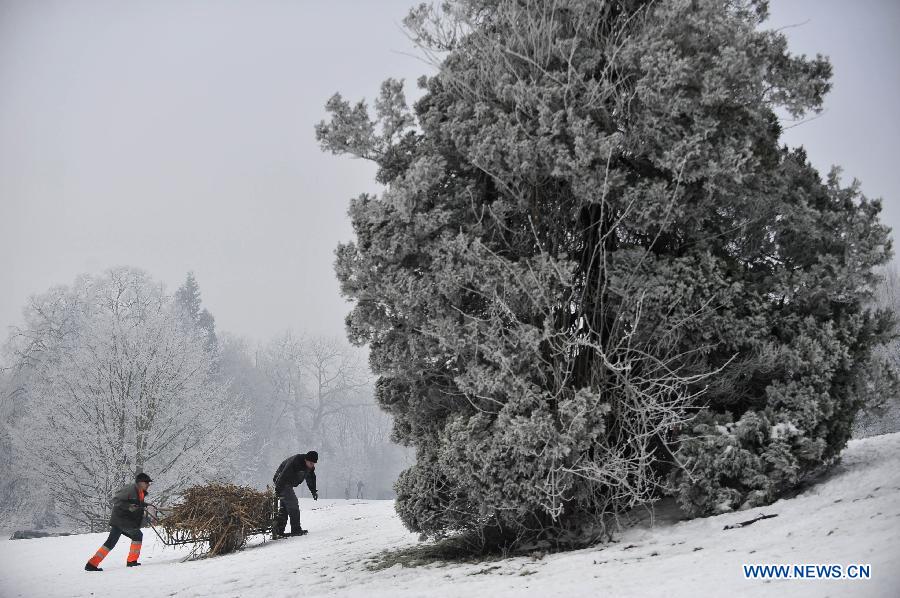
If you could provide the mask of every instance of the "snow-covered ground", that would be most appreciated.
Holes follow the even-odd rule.
[[[0,541],[0,597],[173,596],[183,597],[394,596],[478,597],[575,596],[695,597],[700,596],[879,596],[900,597],[900,433],[851,442],[837,471],[826,481],[798,496],[761,509],[690,521],[672,522],[658,516],[653,527],[648,520],[624,531],[616,543],[572,552],[489,561],[475,564],[445,563],[413,567],[399,565],[376,571],[366,567],[380,551],[416,546],[418,540],[401,526],[389,501],[302,500],[304,526],[310,530],[309,536],[255,544],[237,554],[181,563],[188,550],[167,548],[147,529],[140,568],[124,568],[128,544],[125,537],[103,564],[103,573],[85,573],[83,565],[105,538],[105,533],[28,540]],[[745,580],[741,564],[871,564],[870,580]],[[723,530],[724,526],[752,518],[760,512],[779,515],[740,529]]]

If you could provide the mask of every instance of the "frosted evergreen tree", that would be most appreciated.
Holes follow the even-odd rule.
[[[331,118],[316,128],[323,149],[373,160],[385,190],[380,197],[364,194],[350,204],[356,240],[338,247],[336,269],[344,294],[357,303],[346,321],[351,340],[369,344],[379,403],[395,417],[394,438],[416,448],[417,461],[397,482],[397,509],[408,528],[433,536],[475,531],[484,543],[512,545],[537,537],[565,543],[604,535],[616,514],[669,492],[690,516],[744,508],[769,502],[839,455],[861,402],[873,346],[885,341],[893,325],[888,314],[866,307],[878,277],[872,269],[890,258],[889,230],[879,223],[880,204],[841,184],[837,170],[821,178],[801,151],[781,147],[779,113],[797,118],[821,108],[832,70],[826,59],[791,56],[783,34],[763,29],[766,2],[698,0],[694,2],[461,0],[412,10],[405,23],[439,72],[418,82],[425,95],[409,110],[399,81],[385,81],[371,116],[365,103],[351,104],[337,94],[326,103]]]
[[[202,308],[201,292],[194,276],[193,272],[188,272],[185,282],[175,293],[175,301],[180,314],[186,323],[204,330],[207,338],[207,348],[214,350],[217,345],[217,339],[215,331],[215,321],[213,316],[206,308]]]

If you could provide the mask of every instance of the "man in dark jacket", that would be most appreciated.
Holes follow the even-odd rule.
[[[143,521],[144,511],[149,506],[144,500],[152,480],[148,474],[142,472],[136,476],[135,483],[124,486],[115,495],[112,501],[112,511],[110,519],[110,532],[107,539],[85,566],[85,571],[103,571],[98,565],[114,547],[123,534],[132,540],[126,563],[127,567],[139,566],[138,558],[140,554],[142,539],[141,525]]]
[[[314,500],[318,498],[316,487],[316,481],[315,468],[318,458],[317,452],[313,450],[303,454],[297,454],[283,461],[278,468],[273,479],[276,493],[279,498],[279,510],[275,520],[274,534],[278,536],[285,536],[284,531],[289,517],[291,530],[289,536],[298,536],[308,533],[301,528],[299,519],[300,515],[299,504],[294,488],[305,480]]]

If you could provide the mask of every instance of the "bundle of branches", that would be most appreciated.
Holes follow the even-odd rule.
[[[250,535],[271,530],[273,523],[273,507],[274,495],[271,489],[262,492],[246,486],[213,483],[189,488],[184,492],[182,502],[174,506],[160,521],[160,527],[168,537],[167,542],[173,544],[196,543],[195,551],[208,542],[210,556],[232,552],[242,547]]]

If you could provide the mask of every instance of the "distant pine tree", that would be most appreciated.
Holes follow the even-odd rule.
[[[413,10],[406,22],[417,41],[441,60],[436,76],[419,80],[425,94],[410,112],[399,81],[385,81],[372,119],[364,102],[352,106],[337,94],[326,104],[332,118],[316,128],[323,149],[373,160],[386,190],[380,198],[362,194],[349,207],[357,240],[338,247],[336,269],[345,295],[357,302],[346,323],[352,341],[369,344],[380,404],[394,416],[396,440],[416,447],[417,461],[397,482],[397,509],[408,527],[432,536],[473,530],[489,543],[515,544],[529,537],[565,542],[627,509],[671,491],[691,516],[765,504],[835,457],[845,444],[872,365],[872,347],[885,341],[893,325],[888,314],[868,307],[878,265],[890,259],[889,230],[879,223],[880,203],[863,197],[856,185],[842,187],[836,171],[823,180],[800,151],[782,147],[777,109],[797,117],[820,109],[832,70],[826,59],[790,56],[783,34],[758,28],[766,16],[765,2],[565,0],[553,3],[465,0]]]
[[[175,304],[179,314],[189,325],[198,327],[206,332],[207,338],[207,348],[214,350],[217,345],[217,339],[215,331],[215,320],[211,313],[205,308],[201,308],[202,302],[199,286],[192,272],[188,272],[185,282],[175,293]]]
[[[188,272],[184,283],[177,290],[175,294],[176,307],[180,310],[182,316],[188,320],[195,323],[199,320],[202,300],[200,290],[195,278],[193,272]]]

